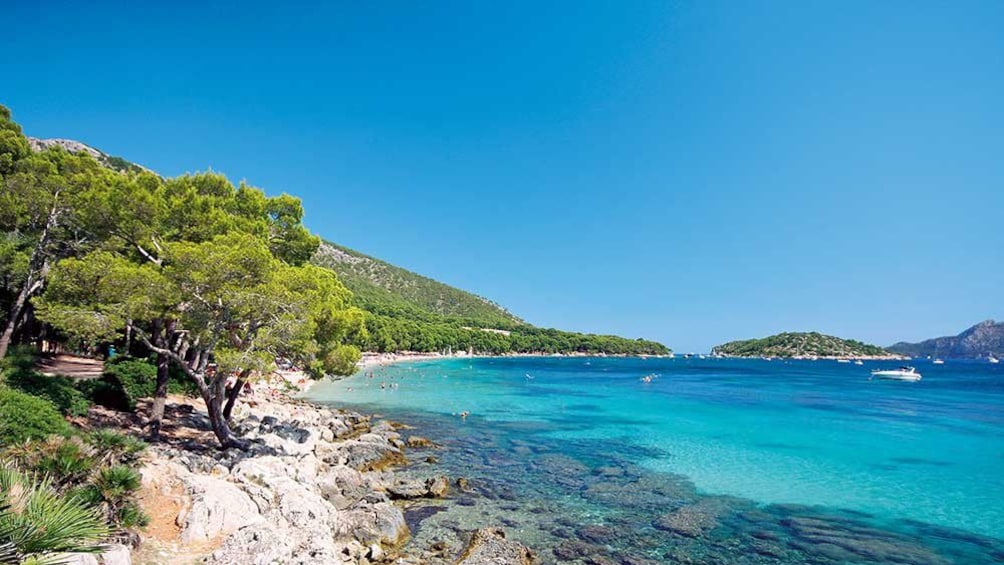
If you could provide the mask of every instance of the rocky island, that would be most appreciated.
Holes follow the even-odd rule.
[[[899,359],[901,356],[874,345],[870,345],[859,341],[840,338],[815,332],[786,332],[763,338],[733,341],[716,346],[712,351],[713,355],[733,357],[773,357],[802,359],[821,358],[844,359]]]

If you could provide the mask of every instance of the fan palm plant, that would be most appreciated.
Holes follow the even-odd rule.
[[[2,565],[22,563],[55,564],[65,561],[66,553],[89,553],[100,552],[103,548],[102,543],[111,533],[100,510],[73,496],[60,496],[46,479],[23,473],[6,465],[0,465],[0,561]]]

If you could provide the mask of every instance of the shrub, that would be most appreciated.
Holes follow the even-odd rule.
[[[103,461],[110,463],[133,462],[137,459],[139,454],[146,448],[146,443],[141,440],[131,436],[124,435],[109,429],[96,429],[89,434],[83,439],[87,444],[93,447]]]
[[[48,476],[56,485],[63,486],[85,480],[97,464],[93,450],[78,438],[65,438],[54,436],[43,440],[31,442],[9,450],[9,454],[18,462],[21,468]]]
[[[94,481],[94,485],[99,491],[107,502],[115,504],[123,501],[132,493],[141,487],[141,476],[137,471],[127,465],[115,465],[100,470]]]
[[[0,445],[12,445],[35,439],[44,439],[52,434],[66,436],[70,434],[70,427],[56,408],[50,401],[16,390],[0,387]]]
[[[136,402],[141,398],[149,398],[154,396],[156,387],[156,377],[157,371],[156,366],[143,360],[123,356],[116,359],[106,365],[102,381],[119,385],[124,392],[127,406],[129,411],[135,410]]]
[[[135,407],[135,403],[131,404],[129,396],[118,381],[106,380],[103,378],[78,381],[76,384],[77,389],[90,401],[101,406],[121,411],[132,411]]]
[[[101,551],[101,545],[109,536],[110,532],[99,509],[74,496],[61,495],[53,489],[47,479],[39,479],[32,475],[23,473],[9,466],[0,466],[0,551],[5,547],[14,555],[14,562],[35,562],[35,558],[45,558],[60,553]]]
[[[0,368],[8,378],[12,375],[29,372],[33,372],[38,359],[38,352],[33,348],[29,346],[16,346],[10,348],[7,354],[0,363]]]
[[[77,388],[73,379],[60,376],[47,376],[30,370],[24,371],[18,370],[12,372],[8,375],[7,382],[10,386],[29,394],[47,399],[64,414],[75,416],[85,415],[92,402]]]
[[[121,527],[129,529],[140,528],[144,528],[149,524],[150,518],[136,502],[131,501],[125,503],[118,509],[116,521]]]

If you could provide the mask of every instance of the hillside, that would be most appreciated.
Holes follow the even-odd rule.
[[[607,335],[586,334],[534,327],[492,301],[330,242],[322,242],[312,259],[313,264],[331,269],[353,293],[353,303],[365,312],[366,333],[357,337],[355,345],[370,351],[472,351],[478,353],[555,353],[653,355],[668,354],[671,350],[658,342]],[[126,174],[139,172],[147,169],[74,140],[29,138],[29,146],[36,152],[58,147],[67,151],[88,154],[107,167]]]
[[[717,346],[712,350],[712,354],[737,357],[762,357],[800,358],[815,357],[848,358],[870,357],[892,358],[897,356],[877,346],[870,345],[854,340],[849,340],[814,332],[800,333],[780,333],[766,338],[733,341]]]
[[[971,327],[955,336],[949,336],[930,339],[917,343],[900,342],[886,348],[890,351],[913,357],[924,357],[928,356],[945,358],[966,359],[984,358],[991,354],[999,357],[1004,356],[1004,322],[996,322],[992,320],[986,320]]]
[[[524,323],[520,319],[497,304],[487,299],[442,283],[334,243],[324,241],[321,245],[312,260],[315,264],[329,268],[336,272],[344,284],[355,293],[361,306],[382,310],[387,313],[387,308],[407,310],[411,307],[448,317],[462,318],[480,327],[507,327]]]
[[[636,354],[661,355],[671,353],[668,348],[656,342],[605,335],[586,334],[534,327],[490,300],[439,282],[331,242],[322,242],[311,262],[334,270],[346,286],[353,291],[355,304],[366,311],[367,340],[362,345],[366,350],[385,351],[407,350],[422,351],[469,351],[498,354],[509,353],[529,353]]]

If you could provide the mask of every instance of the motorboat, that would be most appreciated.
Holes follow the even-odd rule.
[[[858,366],[862,366],[864,364],[862,360],[858,359],[854,361],[854,364]]]
[[[660,375],[658,374],[652,373],[644,376],[640,378],[640,381],[644,383],[649,383],[653,382],[653,380],[658,378]]]
[[[848,359],[840,358],[842,359],[837,359],[837,362],[840,363],[848,363],[852,362]]]
[[[935,358],[932,363],[936,365],[943,365],[944,363],[945,362],[941,359],[939,358]]]
[[[995,355],[990,354],[987,359],[989,363],[993,364],[997,364],[1000,362],[999,359],[994,356]]]
[[[874,378],[891,380],[912,381],[917,381],[921,380],[922,376],[914,367],[904,366],[897,369],[886,370],[878,369],[871,371],[871,377]]]

